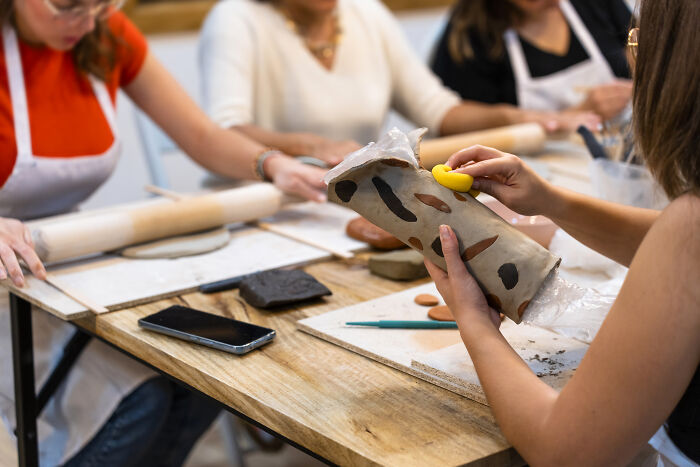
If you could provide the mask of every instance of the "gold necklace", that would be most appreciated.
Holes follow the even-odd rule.
[[[296,34],[302,38],[306,47],[311,53],[311,54],[320,59],[330,59],[334,54],[342,38],[342,29],[340,25],[338,15],[334,14],[334,30],[332,38],[328,41],[316,42],[309,40],[305,33],[292,18],[290,18],[286,11],[282,10],[285,17],[287,26]]]

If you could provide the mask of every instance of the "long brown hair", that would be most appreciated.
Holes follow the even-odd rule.
[[[700,0],[641,0],[638,52],[634,69],[634,94],[633,99],[635,135],[637,144],[650,170],[670,198],[675,198],[686,192],[700,193]]]
[[[116,54],[119,43],[118,39],[113,35],[108,26],[106,20],[96,20],[95,29],[83,37],[73,48],[71,52],[76,68],[81,72],[85,74],[91,74],[104,81],[116,65],[117,58]],[[0,25],[4,24],[9,21],[14,27],[13,10],[13,0],[0,0]]]
[[[453,10],[450,21],[451,30],[447,40],[448,49],[452,59],[457,63],[462,63],[465,58],[474,58],[474,52],[470,37],[471,32],[476,33],[479,39],[485,44],[491,44],[487,52],[492,59],[497,59],[504,51],[505,46],[503,36],[506,30],[512,27],[522,19],[522,12],[508,0],[459,0]]]

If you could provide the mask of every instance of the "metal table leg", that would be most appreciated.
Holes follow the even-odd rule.
[[[10,292],[10,306],[15,398],[16,414],[16,430],[19,465],[23,467],[31,467],[38,466],[38,446],[36,422],[36,399],[34,373],[31,307],[30,303]]]

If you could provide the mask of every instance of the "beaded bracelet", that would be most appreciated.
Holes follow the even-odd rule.
[[[279,154],[283,154],[282,152],[276,149],[269,148],[265,148],[255,157],[253,165],[255,175],[258,180],[263,181],[273,181],[264,173],[264,163],[267,158],[273,155]]]

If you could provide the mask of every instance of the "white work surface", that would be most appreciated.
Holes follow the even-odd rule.
[[[400,320],[427,320],[428,307],[415,304],[414,297],[419,294],[427,293],[439,297],[435,284],[431,283],[299,321],[297,325],[303,331],[452,391],[486,405],[486,399],[479,383],[475,369],[457,330],[443,329],[384,329],[368,327],[346,326],[345,322],[354,321]],[[555,389],[561,389],[573,374],[588,346],[581,342],[536,327],[523,324],[517,325],[507,319],[501,324],[501,332],[518,354],[542,380]]]
[[[248,225],[232,226],[231,242],[225,247],[209,253],[175,259],[133,259],[107,254],[49,267],[48,271],[63,285],[80,293],[85,299],[113,310],[120,309],[192,291],[203,284],[258,271],[303,264],[329,257],[327,252],[273,233],[257,229]],[[282,229],[341,251],[355,251],[366,248],[366,244],[347,237],[344,233],[346,223],[358,214],[345,208],[331,204],[304,203],[287,207],[266,221]],[[90,312],[86,308],[47,283],[27,275],[25,288],[16,288],[7,280],[2,285],[21,297],[65,320],[76,319]]]

